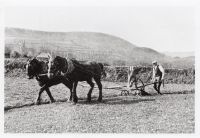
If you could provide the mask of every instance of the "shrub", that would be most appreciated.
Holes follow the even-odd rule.
[[[5,58],[10,58],[11,50],[9,47],[5,47]]]
[[[22,55],[20,53],[16,51],[12,51],[10,55],[11,58],[18,58]]]
[[[195,82],[195,70],[191,68],[187,69],[165,69],[165,83],[175,83],[194,84]],[[103,80],[110,81],[114,81],[127,82],[128,73],[128,67],[118,67],[108,66],[104,68],[107,74],[107,77]],[[145,83],[149,83],[150,81],[149,77],[151,77],[151,70],[153,70],[149,67],[142,67],[144,72],[139,72],[138,77],[140,77],[143,82]]]
[[[20,58],[19,58],[17,59],[8,59],[4,60],[5,67],[5,71],[8,72],[15,69],[19,69],[24,70],[24,67],[27,61],[27,59],[23,58],[24,59]]]

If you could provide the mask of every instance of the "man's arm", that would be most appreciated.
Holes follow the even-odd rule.
[[[152,69],[152,80],[154,83],[155,79],[155,71],[153,67]]]

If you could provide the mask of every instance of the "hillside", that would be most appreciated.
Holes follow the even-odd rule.
[[[195,66],[195,56],[191,56],[187,57],[179,58],[174,58],[172,62],[170,63],[174,65],[172,66],[175,68],[181,68],[179,67],[184,68],[192,68],[190,67],[194,68]]]
[[[145,65],[151,63],[152,60],[157,60],[162,63],[168,63],[174,61],[174,58],[166,56],[165,55],[154,50],[149,48],[136,46],[125,40],[118,37],[107,34],[94,32],[49,32],[29,30],[25,29],[13,28],[5,28],[5,41],[6,53],[10,51],[17,51],[23,55],[28,53],[31,55],[37,55],[41,52],[50,52],[54,55],[68,56],[76,58],[80,60],[94,60],[103,62],[112,65]]]
[[[194,56],[195,54],[195,52],[163,52],[165,55],[173,57],[178,57],[182,58]]]

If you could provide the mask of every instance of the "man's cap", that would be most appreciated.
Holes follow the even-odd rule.
[[[157,61],[155,60],[151,63],[153,64],[157,64]]]

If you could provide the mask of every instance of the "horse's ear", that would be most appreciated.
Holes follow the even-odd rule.
[[[32,60],[32,57],[28,57],[26,60],[26,64]]]
[[[33,56],[31,60],[38,61],[35,55],[34,58]]]
[[[47,53],[47,55],[50,61],[51,60],[53,59],[51,55],[49,54],[51,53]]]
[[[34,57],[30,57],[29,56],[28,61],[35,59],[36,59],[35,55]]]

